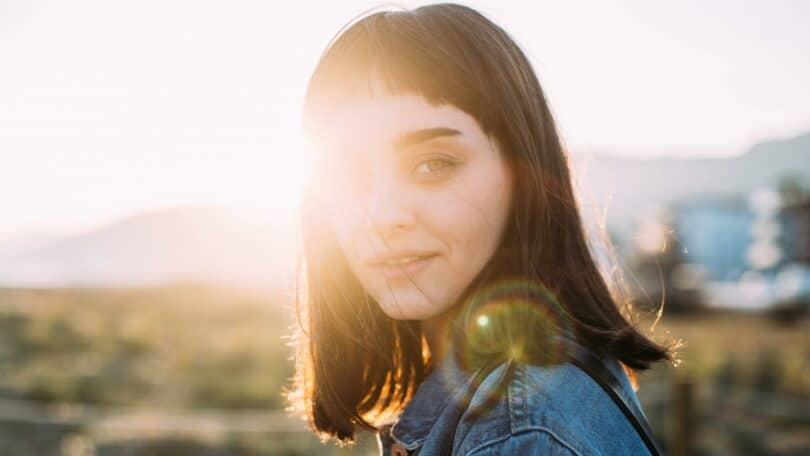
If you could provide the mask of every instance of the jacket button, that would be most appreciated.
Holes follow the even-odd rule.
[[[408,456],[409,454],[408,450],[398,442],[394,442],[392,445],[391,450],[391,456]]]

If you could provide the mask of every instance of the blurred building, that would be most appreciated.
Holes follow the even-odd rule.
[[[781,238],[781,243],[787,262],[810,264],[810,196],[805,199],[789,204],[782,208],[780,215],[780,221],[782,226],[783,234]]]
[[[738,280],[749,267],[746,257],[747,249],[754,239],[751,228],[756,217],[744,198],[735,196],[723,198],[702,199],[682,201],[673,205],[671,209],[673,216],[672,224],[678,242],[683,246],[685,262],[700,265],[709,280]]]
[[[684,309],[694,308],[691,302],[696,295],[689,290],[698,289],[710,305],[755,309],[761,309],[806,296],[810,297],[810,195],[795,193],[791,196],[772,188],[762,188],[748,194],[685,199],[661,209],[659,214],[643,219],[634,237],[638,245],[638,257],[635,262],[636,270],[650,289],[666,288],[671,296],[676,293],[684,294]]]

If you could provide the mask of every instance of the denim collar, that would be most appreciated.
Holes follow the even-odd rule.
[[[392,438],[410,451],[420,446],[441,414],[450,403],[458,401],[472,380],[472,374],[465,371],[459,366],[452,352],[448,352],[441,362],[422,382],[396,423],[391,427],[390,434]]]

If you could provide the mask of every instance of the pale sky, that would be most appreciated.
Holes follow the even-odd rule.
[[[281,2],[259,1],[0,1],[0,239],[40,233],[81,232],[144,210],[186,203],[224,203],[266,217],[289,217],[306,168],[299,125],[300,107],[305,85],[323,47],[339,28],[358,13],[383,2],[365,1]],[[567,144],[573,152],[599,152],[644,157],[664,155],[723,156],[739,154],[756,141],[793,136],[810,130],[810,3],[802,1],[549,1],[467,1],[510,32],[531,58]],[[408,7],[425,2],[398,2]]]

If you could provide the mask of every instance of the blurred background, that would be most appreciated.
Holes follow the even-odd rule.
[[[377,454],[374,436],[364,434],[354,449],[321,444],[283,410],[281,392],[291,374],[292,283],[295,262],[297,202],[310,160],[298,123],[306,81],[326,43],[343,24],[379,2],[35,1],[0,0],[0,455],[178,455]],[[532,60],[569,151],[587,227],[596,241],[603,226],[615,245],[619,265],[640,309],[652,312],[642,328],[654,338],[682,338],[681,363],[641,373],[639,396],[667,454],[810,454],[810,50],[810,3],[799,1],[638,2],[467,1],[510,32]],[[608,267],[606,251],[595,242],[594,250]]]

